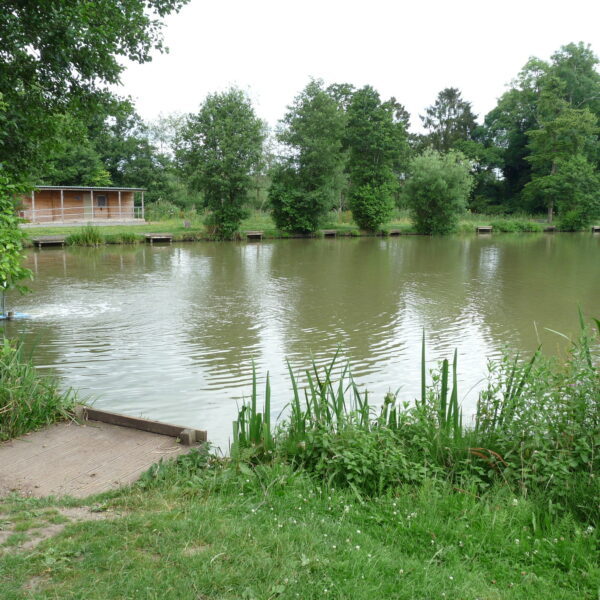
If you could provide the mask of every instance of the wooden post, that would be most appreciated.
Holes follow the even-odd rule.
[[[94,197],[93,190],[94,189],[90,190],[91,204],[92,218],[92,222],[94,219]]]
[[[32,204],[31,209],[32,207],[32,217],[31,221],[34,222],[35,222],[35,191],[32,191],[31,194],[31,198]]]
[[[118,193],[118,201],[119,215],[119,219],[122,219],[122,207],[121,190],[119,190]]]
[[[144,216],[144,191],[142,191],[141,194],[141,205],[142,203],[141,217],[142,219],[146,218]],[[134,216],[135,218],[135,213]]]
[[[62,188],[60,191],[61,215],[61,220],[64,221],[64,191]]]

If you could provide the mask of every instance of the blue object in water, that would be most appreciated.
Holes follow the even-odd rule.
[[[23,313],[18,312],[14,312],[11,318],[11,320],[23,319],[27,319],[30,318],[30,315]],[[7,315],[5,314],[0,314],[0,320],[9,320]]]

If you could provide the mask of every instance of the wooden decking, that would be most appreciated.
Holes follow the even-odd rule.
[[[591,229],[592,233],[600,233],[600,226],[592,226]]]
[[[263,237],[264,232],[262,231],[254,230],[256,231],[247,231],[245,232],[246,238],[247,240],[256,241],[261,241]]]
[[[399,229],[389,229],[387,233],[388,236],[400,236],[401,234],[401,230]]]
[[[147,243],[153,244],[156,242],[165,242],[172,243],[173,239],[173,234],[169,233],[148,233],[144,235]]]
[[[548,232],[555,233],[557,230],[556,226],[550,225],[545,227],[544,228],[543,232]]]
[[[337,235],[337,230],[333,229],[323,229],[325,230],[321,230],[323,237],[336,237]]]
[[[37,236],[32,238],[33,245],[39,248],[43,246],[56,245],[64,246],[67,235],[51,235],[49,236]]]
[[[198,444],[197,440],[206,440],[206,432],[86,408],[81,414],[88,418],[78,422],[63,422],[11,441],[0,444],[0,497],[14,491],[25,495],[44,496],[48,495],[82,497],[111,490],[134,481],[153,464],[160,460],[186,453]],[[178,443],[178,439],[190,444]],[[113,421],[108,423],[96,419]]]
[[[480,227],[476,227],[476,233],[479,234],[491,234],[494,227],[490,226],[478,226]]]

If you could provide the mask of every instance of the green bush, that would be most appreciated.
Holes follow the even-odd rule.
[[[146,220],[153,221],[162,221],[172,219],[180,216],[181,210],[177,205],[167,200],[158,199],[160,200],[146,206],[145,215]]]
[[[470,166],[462,154],[455,152],[442,154],[431,149],[411,160],[410,175],[406,182],[404,191],[417,232],[423,234],[445,234],[455,231],[461,214],[465,212],[467,199],[473,184],[473,178],[470,172]]]

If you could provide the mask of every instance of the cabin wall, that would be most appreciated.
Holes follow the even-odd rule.
[[[121,200],[119,208],[119,192],[114,190],[108,191],[93,191],[93,204],[91,191],[63,190],[63,204],[61,208],[61,195],[60,190],[40,190],[35,193],[35,210],[32,210],[32,196],[23,196],[19,210],[20,216],[30,222],[45,223],[71,221],[104,220],[112,219],[117,220],[134,218],[134,192],[128,191],[121,191]],[[101,207],[99,197],[106,196],[106,205]]]

